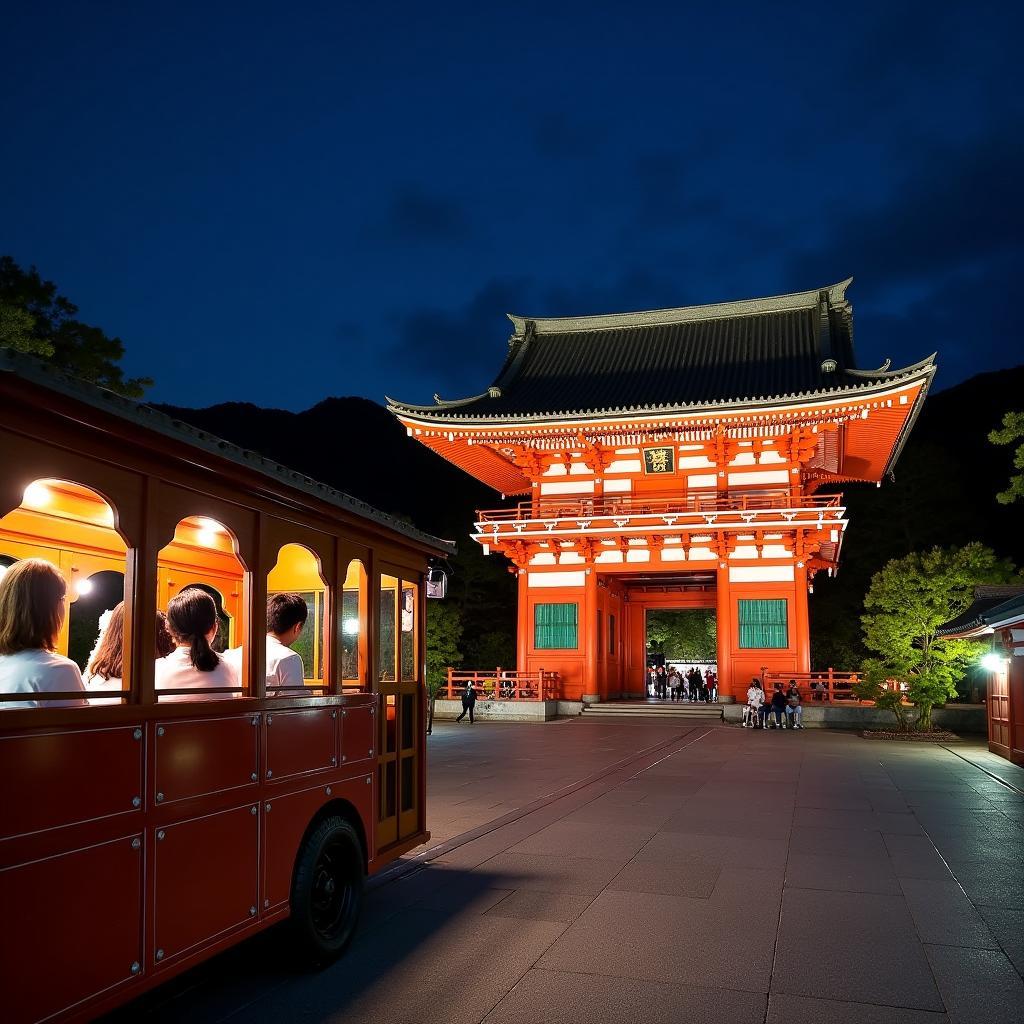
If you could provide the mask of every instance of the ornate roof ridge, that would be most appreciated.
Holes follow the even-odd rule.
[[[540,318],[506,314],[515,327],[515,337],[523,337],[527,332],[527,325],[532,324],[536,335],[647,327],[815,308],[819,302],[823,292],[827,293],[829,302],[833,307],[840,308],[846,305],[845,292],[853,281],[851,277],[832,285],[805,291],[765,297],[655,310],[565,317]]]
[[[902,370],[885,372],[872,379],[825,389],[794,392],[781,395],[746,396],[709,402],[647,404],[609,408],[562,409],[513,415],[476,413],[459,417],[459,423],[505,421],[511,424],[529,423],[543,420],[616,415],[671,413],[675,412],[688,413],[704,410],[726,410],[731,407],[741,407],[759,404],[779,405],[794,401],[807,401],[822,397],[868,391],[874,386],[908,378],[923,371],[929,373],[933,372],[936,353]],[[389,410],[396,413],[408,412],[433,414],[430,418],[439,423],[453,422],[435,415],[447,409],[472,404],[477,398],[443,403],[437,406],[416,406],[387,398]],[[478,398],[488,397],[486,392]]]
[[[316,498],[380,524],[438,550],[455,551],[455,544],[422,531],[348,494],[283,465],[255,451],[243,448],[143,403],[128,398],[95,384],[53,369],[38,359],[0,349],[0,373],[6,372],[83,402],[90,406],[226,459],[237,465],[249,468]]]

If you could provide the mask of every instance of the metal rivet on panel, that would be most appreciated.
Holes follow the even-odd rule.
[[[347,760],[347,756],[343,754],[341,759],[342,759],[343,762]]]
[[[137,837],[132,839],[131,845],[132,849],[136,849],[136,850],[141,848],[141,840]]]
[[[155,959],[160,962],[164,957],[164,949],[158,949],[155,955]]]
[[[269,726],[272,722],[272,715],[268,714],[266,717],[266,724]]]
[[[337,714],[336,710],[331,712],[331,716],[332,720],[337,718]]]
[[[272,774],[272,770],[268,769],[266,773],[266,778],[268,779],[272,778],[273,772]]]
[[[367,785],[371,785],[372,781],[370,776],[367,776],[365,781]]]
[[[164,798],[164,794],[162,792],[158,792],[156,795],[156,802],[163,802]]]
[[[164,727],[161,726],[157,728],[156,732],[158,737],[163,736],[165,735],[165,731]]]
[[[250,916],[255,916],[257,912],[257,910],[256,906],[251,906],[249,910]]]
[[[271,804],[266,802],[265,806],[265,810],[268,814],[271,810]]]
[[[130,971],[133,976],[139,973],[141,969],[140,963],[136,961],[131,964]]]
[[[142,736],[143,736],[143,732],[141,728],[137,728],[133,730],[133,740],[141,740]]]
[[[332,789],[329,785],[327,788],[326,786],[326,795],[331,797],[332,793]]]
[[[165,839],[165,831],[160,829],[157,833],[157,841],[161,841]]]
[[[258,773],[256,772],[252,772],[250,777],[252,782],[257,782],[258,780]]]
[[[336,766],[337,762],[337,757],[332,755],[331,760],[331,764]]]
[[[141,797],[135,796],[132,800],[132,806],[136,808],[141,807]]]
[[[342,712],[342,717],[346,717],[347,715],[347,711],[343,709]]]
[[[258,807],[254,805],[251,809],[251,815],[255,816],[258,812]]]
[[[370,748],[368,752],[368,755],[372,757],[374,754],[374,749],[372,748]]]
[[[265,898],[264,901],[264,908],[269,908],[270,904],[270,900]]]
[[[258,716],[253,716],[251,720],[251,725],[255,727],[259,724],[259,716],[257,715]]]

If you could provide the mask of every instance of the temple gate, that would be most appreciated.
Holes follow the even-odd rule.
[[[841,495],[829,486],[846,481],[881,481],[891,471],[924,400],[935,369],[933,356],[904,369],[857,369],[846,281],[831,287],[775,297],[665,310],[572,318],[531,319],[509,315],[514,327],[507,358],[493,385],[479,396],[423,407],[387,400],[409,434],[507,497],[522,498],[508,507],[477,512],[473,540],[507,559],[519,583],[518,670],[557,670],[567,699],[601,700],[644,695],[646,658],[645,616],[648,609],[715,608],[720,695],[728,700],[744,692],[751,677],[768,672],[809,671],[808,595],[816,573],[836,571],[847,520]]]

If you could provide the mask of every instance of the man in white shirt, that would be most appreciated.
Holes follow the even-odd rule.
[[[286,696],[299,692],[304,686],[304,666],[300,655],[290,649],[301,633],[308,615],[308,606],[300,595],[292,593],[276,593],[267,600],[266,665],[266,691],[268,696]],[[241,679],[242,647],[224,652],[223,656],[233,666]]]

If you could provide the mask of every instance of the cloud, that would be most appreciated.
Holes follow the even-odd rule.
[[[422,308],[398,319],[395,343],[382,354],[390,367],[402,366],[411,385],[419,388],[421,402],[425,393],[438,393],[447,400],[481,393],[497,376],[508,350],[504,343],[511,334],[511,326],[504,316],[510,312],[534,317],[584,315],[678,305],[679,283],[643,268],[628,269],[608,282],[543,284],[528,276],[491,279],[483,284],[461,307],[453,309]],[[394,396],[412,401],[416,397],[399,393],[396,384]]]
[[[451,399],[481,392],[496,375],[505,355],[501,340],[512,332],[504,314],[519,307],[520,300],[530,287],[526,279],[496,279],[485,283],[461,308],[445,309],[430,307],[416,310],[398,319],[396,342],[385,355],[390,365],[401,365],[408,373],[413,371],[421,389],[432,389]]]
[[[858,273],[866,267],[877,286],[929,282],[939,276],[972,268],[1024,246],[1024,204],[1020,202],[1019,183],[1024,173],[1024,142],[1018,132],[1006,131],[979,139],[923,148],[920,157],[883,200],[868,208],[851,204],[824,219],[822,243],[795,256],[790,264],[793,280],[823,282]]]
[[[662,151],[645,155],[637,159],[632,169],[633,196],[636,208],[632,226],[645,228],[660,227],[674,228],[683,223],[717,218],[723,211],[723,199],[708,192],[706,178],[700,161],[681,152]]]
[[[947,280],[941,287],[910,300],[897,312],[855,308],[858,357],[862,366],[876,366],[891,356],[896,366],[909,364],[937,350],[938,387],[949,386],[978,373],[1006,367],[1024,362],[1017,296],[1019,289],[1019,263],[1015,256],[1005,256],[988,262],[983,269],[967,271]]]
[[[533,130],[534,147],[540,156],[552,159],[581,159],[595,157],[601,149],[607,136],[607,129],[598,122],[577,117],[562,111],[548,111],[537,118]]]
[[[409,243],[449,243],[462,241],[471,235],[471,223],[466,209],[450,197],[414,184],[404,184],[392,195],[382,216],[365,224],[360,232],[363,242],[378,240]]]
[[[858,358],[862,366],[877,365],[890,356],[896,365],[905,365],[937,350],[941,383],[953,383],[972,374],[1020,361],[1021,339],[1014,297],[1019,290],[1019,269],[1024,252],[1024,205],[1020,203],[1018,183],[1024,174],[1024,143],[1017,132],[1002,130],[978,138],[925,147],[883,199],[869,206],[850,205],[822,219],[822,242],[792,256],[787,271],[792,288],[821,284],[854,274],[859,285],[851,295],[855,308]]]

